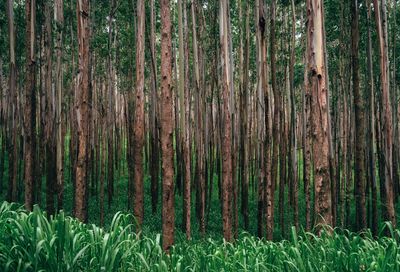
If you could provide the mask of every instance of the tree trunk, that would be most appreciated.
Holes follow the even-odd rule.
[[[78,22],[77,26],[79,50],[79,72],[77,76],[76,109],[77,127],[76,129],[78,142],[77,149],[78,147],[75,175],[75,190],[74,213],[75,217],[82,221],[86,221],[87,209],[85,197],[86,197],[87,173],[87,146],[89,125],[88,121],[89,113],[89,76],[88,72],[89,58],[89,19],[89,0],[82,0],[77,2],[77,16]]]
[[[9,148],[8,149],[9,155],[8,166],[8,174],[10,182],[9,185],[9,195],[8,200],[13,202],[17,202],[17,182],[18,158],[17,160],[18,148],[17,135],[18,131],[17,116],[18,103],[17,98],[17,78],[16,61],[15,46],[16,48],[15,39],[15,35],[14,12],[13,8],[14,4],[14,0],[7,0],[7,14],[8,18],[10,58],[9,77],[9,96],[11,100],[11,110],[9,110],[9,125],[12,129],[12,136],[7,140]]]
[[[133,158],[134,162],[134,215],[137,220],[138,226],[138,230],[141,230],[144,215],[143,206],[144,190],[143,175],[143,157],[144,135],[144,56],[145,15],[145,9],[144,0],[137,0],[137,16],[138,16],[136,44],[136,86],[135,109],[134,138],[134,154]]]
[[[249,229],[249,172],[249,155],[248,128],[248,102],[249,80],[249,54],[250,32],[250,5],[247,1],[246,8],[245,31],[244,53],[243,60],[243,81],[241,93],[241,119],[242,117],[241,126],[241,162],[242,166],[240,167],[241,181],[241,206],[244,224],[244,229],[247,230]]]
[[[55,82],[56,98],[57,103],[56,108],[56,151],[57,185],[58,201],[57,209],[60,210],[63,208],[64,176],[63,159],[64,148],[63,137],[62,128],[63,130],[62,121],[62,98],[63,80],[62,57],[63,36],[64,20],[64,14],[63,5],[64,5],[62,0],[56,0],[54,6],[55,27],[56,37],[55,47],[56,63],[56,78]]]
[[[162,161],[162,180],[163,198],[162,221],[163,249],[168,252],[174,241],[174,223],[175,219],[174,202],[174,174],[173,141],[172,137],[173,129],[173,118],[172,109],[173,105],[171,83],[172,85],[172,73],[171,46],[172,48],[171,33],[170,4],[170,0],[161,0],[161,24],[162,28],[161,43],[161,75],[162,79],[161,84],[161,139]]]
[[[314,167],[315,206],[316,217],[315,222],[318,225],[332,225],[332,211],[331,188],[329,157],[329,117],[328,119],[329,110],[327,86],[326,65],[324,41],[325,40],[323,10],[323,2],[320,0],[307,0],[307,14],[308,18],[307,27],[307,56],[308,60],[306,68],[308,72],[307,79],[308,85],[311,89],[311,118],[313,135],[312,136]]]
[[[257,229],[258,236],[262,239],[263,227],[263,222],[264,208],[266,201],[268,201],[267,197],[269,197],[268,193],[265,189],[265,176],[266,170],[265,157],[264,155],[266,150],[265,145],[265,118],[263,118],[264,113],[268,115],[265,103],[265,95],[268,95],[267,89],[265,68],[266,64],[266,49],[265,40],[266,20],[264,10],[264,5],[263,1],[256,1],[256,8],[257,16],[256,14],[257,34],[257,88],[258,104],[257,102],[258,124],[259,154],[259,161],[258,165],[259,169],[259,178],[257,198],[258,198]]]
[[[187,54],[185,45],[187,41],[187,28],[186,0],[178,0],[178,13],[179,35],[179,89],[180,119],[180,128],[182,149],[183,153],[184,175],[183,208],[184,212],[183,217],[183,224],[187,239],[191,238],[190,194],[191,194],[190,187],[190,160],[188,131],[186,127],[187,118],[186,115],[186,107],[185,102],[188,103],[186,99],[188,90],[186,87],[188,86],[187,70],[189,68],[185,65],[187,61]]]
[[[34,198],[35,161],[36,143],[35,133],[36,123],[36,102],[35,95],[36,91],[35,70],[36,63],[35,54],[35,43],[36,37],[35,33],[36,11],[36,0],[28,0],[25,2],[26,28],[26,81],[24,113],[24,144],[25,150],[24,154],[25,190],[25,208],[28,210],[32,210]]]
[[[368,162],[369,174],[369,183],[371,187],[371,206],[370,211],[371,223],[370,227],[374,236],[378,234],[378,222],[377,199],[377,191],[375,147],[374,144],[376,140],[375,129],[375,116],[374,112],[375,98],[374,77],[373,73],[372,52],[372,42],[371,31],[370,26],[372,21],[371,16],[372,11],[371,10],[370,0],[366,0],[368,9],[367,14],[367,30],[368,38],[367,53],[368,75],[367,79],[368,85],[368,91],[367,89],[368,97],[368,105],[367,107],[369,111],[368,120],[368,154],[369,158]]]
[[[396,225],[396,217],[394,208],[393,191],[393,175],[392,152],[392,144],[393,140],[392,135],[392,111],[390,99],[390,92],[388,74],[387,30],[386,0],[381,0],[381,6],[379,5],[378,0],[373,0],[375,14],[375,18],[378,36],[380,53],[381,86],[382,90],[381,112],[382,116],[383,144],[382,148],[383,150],[384,170],[385,174],[384,176],[385,198],[386,220],[390,221],[394,228]]]
[[[276,5],[276,0],[272,0],[270,10],[270,48],[271,70],[271,82],[274,99],[274,107],[273,126],[272,130],[273,134],[273,144],[271,174],[271,179],[267,181],[267,200],[266,215],[267,213],[266,221],[267,229],[266,233],[266,237],[269,241],[273,239],[274,225],[274,196],[275,190],[278,174],[278,164],[280,140],[280,126],[279,122],[280,118],[280,113],[281,101],[279,91],[277,87],[276,70],[276,39],[275,35]]]
[[[56,181],[55,154],[55,136],[54,131],[55,119],[53,102],[54,96],[52,90],[52,57],[51,42],[52,34],[50,1],[44,1],[44,10],[45,18],[44,22],[43,47],[43,79],[44,113],[44,126],[40,129],[44,130],[44,138],[46,153],[45,152],[46,160],[46,169],[47,173],[46,180],[46,208],[48,215],[53,215],[55,210],[54,205],[54,198],[56,186],[55,181]],[[37,191],[40,195],[40,186]]]
[[[290,120],[290,143],[291,149],[290,153],[291,159],[291,167],[289,170],[291,174],[292,179],[293,201],[292,199],[293,209],[293,214],[294,224],[297,230],[299,229],[298,198],[298,184],[297,161],[297,153],[296,124],[296,109],[295,100],[294,77],[294,67],[296,59],[295,60],[296,32],[296,16],[295,1],[291,0],[292,18],[292,26],[291,47],[289,79],[290,83],[290,111],[291,115]]]
[[[151,150],[150,162],[151,188],[151,193],[152,213],[154,214],[157,209],[159,185],[158,186],[159,174],[159,142],[158,119],[158,98],[157,91],[158,93],[157,80],[157,61],[156,57],[155,36],[155,23],[154,0],[151,0],[150,23],[150,34],[151,64],[151,82],[152,80],[151,89],[151,93],[150,128]]]
[[[223,113],[223,123],[222,152],[222,203],[223,235],[226,241],[232,241],[231,217],[230,210],[232,189],[232,163],[231,146],[232,148],[231,139],[231,120],[230,97],[231,81],[230,77],[231,75],[229,67],[230,63],[229,38],[227,35],[230,23],[228,19],[228,0],[222,0],[220,3],[220,37],[221,55],[222,75],[222,79]]]
[[[365,167],[365,149],[366,141],[365,132],[364,99],[360,88],[359,69],[359,24],[358,0],[353,0],[351,3],[351,18],[352,25],[351,29],[352,35],[352,71],[353,89],[355,112],[355,137],[357,140],[355,150],[355,191],[354,191],[356,203],[356,214],[357,230],[361,230],[367,227],[366,212],[365,189],[366,170]]]

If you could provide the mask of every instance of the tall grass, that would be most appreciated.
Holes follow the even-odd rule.
[[[359,234],[336,230],[331,234],[327,232],[318,237],[310,233],[301,232],[301,236],[292,228],[291,239],[278,242],[271,242],[255,238],[244,233],[234,244],[212,239],[187,242],[183,239],[174,246],[169,255],[164,254],[160,246],[161,240],[160,234],[150,237],[134,235],[131,215],[116,213],[110,227],[107,231],[94,225],[86,225],[66,215],[62,212],[50,219],[36,206],[32,212],[28,213],[15,205],[4,202],[0,207],[0,271],[400,271],[400,247],[395,237],[399,237],[399,231],[385,225],[393,237],[380,237],[374,240],[369,232]]]

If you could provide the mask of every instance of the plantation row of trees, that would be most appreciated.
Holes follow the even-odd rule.
[[[137,220],[137,231],[141,230],[146,216],[144,212],[145,198],[150,198],[152,213],[162,210],[163,249],[168,250],[174,242],[175,222],[181,221],[187,239],[191,238],[193,220],[202,235],[207,233],[210,209],[221,209],[223,238],[230,241],[237,237],[239,228],[247,229],[257,220],[257,235],[272,240],[276,225],[284,238],[288,224],[309,229],[324,224],[360,230],[370,227],[375,235],[380,221],[389,221],[396,226],[395,205],[400,194],[400,96],[397,80],[399,76],[399,4],[397,0],[305,0],[247,0],[173,0],[112,0],[108,1],[8,0],[0,2],[0,100],[0,193],[12,202],[24,201],[26,209],[31,210],[35,203],[44,204],[49,215],[64,208],[65,201],[73,201],[73,214],[82,221],[98,216],[104,225],[105,205],[109,206],[122,194],[128,194],[128,205]],[[88,214],[90,199],[98,199],[98,214]],[[116,183],[128,175],[127,191],[117,191]],[[64,190],[71,183],[73,188],[72,200],[64,195]],[[175,206],[182,209],[183,218],[175,218]],[[257,210],[257,218],[250,217],[252,207]],[[174,201],[177,195],[182,196],[182,204]],[[211,205],[216,197],[221,207]],[[150,193],[145,194],[147,180]]]

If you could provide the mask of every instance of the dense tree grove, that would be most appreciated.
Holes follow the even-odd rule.
[[[320,233],[325,225],[359,231],[369,228],[377,236],[379,225],[387,220],[396,227],[396,210],[400,192],[400,2],[396,0],[160,0],[115,0],[105,1],[83,0],[7,0],[0,3],[0,199],[24,204],[28,211],[37,203],[51,216],[62,209],[84,222],[95,222],[104,227],[117,209],[133,212],[136,233],[148,228],[162,233],[162,248],[169,252],[179,228],[190,241],[194,233],[201,237],[217,232],[228,241],[234,241],[242,230],[270,240],[287,237],[291,226]]]

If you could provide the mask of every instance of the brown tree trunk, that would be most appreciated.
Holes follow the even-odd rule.
[[[281,101],[279,91],[277,87],[276,70],[276,39],[275,35],[276,5],[276,0],[272,0],[270,10],[270,48],[271,70],[271,80],[272,90],[274,98],[273,131],[273,145],[272,158],[271,175],[271,179],[267,181],[267,199],[266,224],[267,226],[266,237],[269,241],[273,239],[274,225],[274,198],[275,188],[277,180],[278,174],[278,164],[280,140],[280,126],[279,122],[280,118],[280,113]]]
[[[267,109],[265,105],[265,95],[268,95],[266,81],[265,64],[266,66],[266,49],[265,40],[266,20],[264,12],[264,5],[263,1],[256,1],[256,9],[257,39],[257,93],[258,101],[257,105],[258,123],[259,154],[259,160],[258,164],[259,172],[259,177],[257,197],[258,206],[257,209],[257,232],[259,237],[262,238],[263,234],[263,222],[264,208],[268,195],[265,189],[265,180],[266,164],[264,163],[265,143],[265,119],[262,115],[266,114]]]
[[[375,129],[375,113],[374,109],[375,105],[375,94],[374,81],[372,57],[372,42],[371,31],[370,27],[372,19],[371,18],[371,4],[370,0],[366,1],[368,7],[367,16],[367,33],[368,39],[367,52],[368,74],[368,88],[367,92],[368,102],[367,108],[369,112],[368,119],[368,137],[367,135],[368,143],[368,154],[369,182],[371,189],[371,206],[369,215],[371,219],[371,223],[370,227],[373,235],[378,235],[378,222],[377,199],[377,192],[376,169],[376,161],[375,148],[374,144],[376,140]]]
[[[144,190],[143,187],[143,157],[144,135],[144,56],[144,46],[145,38],[144,40],[145,24],[145,9],[144,0],[137,0],[137,14],[138,16],[136,44],[136,85],[135,108],[134,138],[134,154],[133,158],[134,162],[134,215],[137,220],[139,230],[141,229],[144,214],[143,207]]]
[[[7,14],[8,18],[10,58],[9,77],[9,96],[11,100],[11,110],[9,110],[9,125],[12,129],[12,134],[11,138],[6,141],[8,146],[9,158],[8,162],[9,168],[8,173],[10,182],[9,185],[9,195],[8,200],[13,202],[17,202],[17,177],[18,161],[17,157],[18,151],[17,135],[18,131],[17,116],[17,108],[18,110],[17,101],[17,73],[16,69],[15,38],[14,10],[13,11],[14,1],[12,0],[7,0]]]
[[[304,186],[305,208],[305,230],[308,231],[311,229],[312,222],[311,215],[311,165],[312,161],[311,146],[311,113],[310,115],[311,107],[311,93],[308,80],[307,79],[308,74],[306,68],[304,71],[304,90],[302,93],[302,104],[303,108],[302,115],[302,123],[303,159],[303,180]],[[308,61],[307,54],[308,48],[306,43],[306,48],[304,56],[304,62],[306,66]]]
[[[161,36],[161,75],[162,79],[161,84],[161,137],[162,163],[162,184],[163,194],[162,223],[163,249],[168,252],[174,241],[174,223],[175,219],[174,202],[174,174],[173,141],[172,137],[173,129],[173,116],[172,109],[173,105],[171,84],[172,84],[172,66],[171,54],[172,50],[171,31],[170,4],[170,0],[161,0],[161,27],[162,31]]]
[[[56,0],[54,6],[55,29],[56,35],[55,49],[56,61],[56,77],[55,81],[56,99],[56,131],[56,157],[57,179],[57,189],[58,197],[57,204],[58,202],[57,209],[61,210],[63,207],[64,177],[63,160],[64,147],[62,128],[63,130],[62,121],[62,96],[63,82],[62,55],[63,37],[64,19],[63,0]]]
[[[245,36],[243,60],[243,81],[241,93],[241,141],[240,147],[241,147],[241,165],[240,169],[241,179],[241,206],[244,224],[244,229],[248,231],[249,225],[249,181],[249,155],[248,128],[248,102],[249,80],[249,54],[250,32],[250,5],[247,1],[246,7],[245,32],[246,36]]]
[[[355,150],[355,192],[354,190],[356,205],[356,216],[357,230],[361,230],[367,227],[366,211],[365,188],[366,171],[365,166],[365,147],[366,143],[365,130],[364,104],[364,99],[360,88],[359,75],[359,23],[358,1],[356,0],[351,1],[352,43],[352,72],[353,88],[355,112],[355,140],[357,138]]]
[[[43,36],[44,40],[43,47],[44,54],[43,55],[43,80],[44,110],[44,126],[40,129],[44,130],[44,138],[46,153],[46,170],[47,174],[46,179],[46,208],[48,215],[54,214],[54,201],[56,173],[55,162],[55,144],[54,125],[55,125],[54,114],[52,84],[52,58],[51,43],[52,33],[50,5],[49,1],[44,1],[44,12],[45,16],[44,25],[44,32]],[[38,193],[40,193],[40,188],[39,186]]]
[[[75,190],[74,213],[75,217],[82,221],[86,221],[87,210],[86,201],[87,169],[87,156],[88,144],[87,146],[89,125],[88,121],[89,113],[89,76],[88,72],[89,58],[89,8],[89,0],[82,0],[77,2],[77,16],[78,22],[77,27],[79,50],[79,72],[77,76],[76,107],[76,114],[77,126],[76,130],[77,134],[78,147],[75,175]]]
[[[314,222],[318,225],[332,225],[332,211],[331,188],[329,157],[329,117],[328,119],[329,109],[326,76],[326,67],[324,41],[324,34],[323,2],[320,0],[307,0],[307,14],[308,18],[307,27],[307,57],[308,85],[311,89],[311,115],[313,136],[312,134],[314,166],[315,207],[316,218]]]
[[[25,208],[28,210],[32,210],[34,198],[35,161],[36,141],[35,137],[36,119],[36,102],[35,95],[36,91],[35,70],[36,63],[35,54],[35,43],[36,37],[35,32],[36,10],[36,0],[28,0],[25,2],[26,28],[26,81],[24,113],[24,144],[25,150],[24,154],[25,190]]]
[[[291,168],[289,169],[292,180],[293,200],[292,199],[293,210],[293,214],[294,224],[297,230],[299,229],[298,198],[298,184],[297,161],[297,148],[296,129],[297,125],[296,118],[295,92],[294,87],[294,67],[296,59],[295,60],[296,32],[296,16],[295,1],[291,0],[292,18],[292,24],[291,47],[291,51],[289,72],[290,90],[290,111],[291,115],[290,120],[290,145],[291,149],[290,154]]]
[[[159,185],[158,186],[159,174],[159,146],[158,113],[158,98],[157,91],[158,93],[157,80],[157,61],[156,57],[155,36],[155,19],[154,4],[154,0],[151,0],[150,23],[150,34],[151,64],[151,82],[152,80],[151,88],[151,92],[150,129],[151,151],[150,161],[151,189],[151,193],[152,213],[154,214],[157,209]]]
[[[187,102],[188,83],[187,72],[188,66],[186,66],[187,58],[186,46],[187,40],[187,28],[186,0],[178,0],[178,13],[179,35],[179,89],[180,119],[181,140],[183,155],[184,172],[183,209],[184,212],[183,217],[183,224],[187,239],[191,239],[191,235],[190,194],[191,194],[190,187],[190,154],[189,152],[190,146],[188,135],[188,130],[186,127],[187,120],[186,113]]]
[[[222,152],[222,203],[223,235],[226,241],[232,241],[232,232],[230,207],[231,203],[232,187],[232,163],[231,146],[232,148],[231,139],[231,120],[230,97],[231,81],[230,77],[231,75],[229,67],[230,63],[229,38],[227,35],[230,23],[228,19],[228,0],[222,0],[220,3],[220,39],[221,53],[222,75],[222,79],[223,113],[223,123]]]
[[[373,1],[375,13],[375,18],[378,36],[380,52],[380,59],[381,81],[382,94],[381,111],[382,116],[383,144],[382,148],[384,156],[383,156],[385,168],[384,169],[385,173],[384,177],[385,197],[386,220],[390,221],[395,228],[396,222],[396,217],[394,208],[393,191],[393,175],[392,152],[392,144],[393,140],[392,135],[392,111],[390,99],[390,92],[388,74],[388,62],[387,39],[387,23],[386,4],[386,0],[381,0],[381,6],[379,5],[378,0]]]

